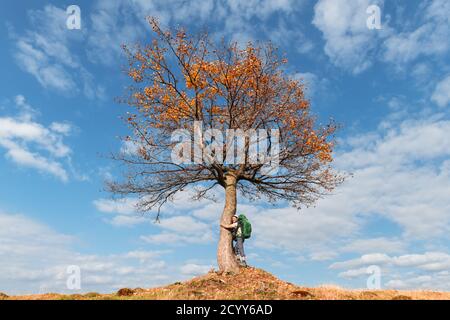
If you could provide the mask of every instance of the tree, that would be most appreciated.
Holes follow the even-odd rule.
[[[128,93],[123,101],[132,108],[125,118],[133,133],[123,139],[134,147],[136,152],[123,152],[113,156],[127,165],[128,169],[124,181],[108,183],[109,190],[116,195],[133,195],[140,198],[139,207],[143,212],[158,209],[157,220],[162,205],[172,199],[174,195],[192,185],[195,189],[195,199],[202,199],[214,186],[221,186],[225,193],[225,203],[220,222],[229,224],[237,206],[237,192],[253,200],[263,198],[270,202],[285,200],[298,208],[304,205],[311,205],[319,198],[334,189],[344,178],[331,168],[336,125],[332,122],[324,126],[317,125],[315,117],[310,114],[310,104],[304,94],[304,87],[301,82],[288,76],[283,70],[283,65],[288,62],[279,56],[272,44],[254,45],[250,42],[242,49],[235,43],[228,43],[223,40],[218,44],[213,43],[207,33],[189,37],[183,29],[163,30],[157,20],[149,17],[149,22],[156,35],[150,44],[124,47],[129,63],[126,71],[132,82]],[[267,132],[264,138],[269,156],[257,155],[252,154],[253,144],[263,139],[252,139],[248,133],[239,145],[234,139],[226,139],[222,148],[211,149],[212,143],[221,141],[215,135],[194,139],[199,127],[219,130],[225,132]],[[237,271],[239,267],[234,257],[231,244],[231,232],[221,227],[216,260],[221,271]],[[182,162],[173,160],[173,153],[180,141],[174,141],[172,134],[181,129],[193,132],[188,149],[194,148],[194,158],[188,157],[190,161]],[[235,153],[236,146],[243,155],[239,161],[227,163],[219,160],[224,159]],[[275,162],[277,170],[266,170]]]

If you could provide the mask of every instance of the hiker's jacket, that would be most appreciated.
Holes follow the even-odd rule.
[[[233,238],[242,238],[242,229],[241,224],[238,220],[237,222],[231,224],[231,225],[233,229],[232,234],[233,234]]]

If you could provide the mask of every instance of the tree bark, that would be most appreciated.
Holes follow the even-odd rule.
[[[237,273],[239,270],[239,265],[235,257],[232,246],[232,233],[228,230],[220,226],[220,235],[217,253],[217,259],[219,270],[223,272],[232,272]],[[232,216],[235,215],[237,202],[236,188],[237,180],[235,176],[231,174],[227,174],[225,178],[225,203],[223,212],[221,218],[221,223],[226,224],[230,224],[232,220]]]

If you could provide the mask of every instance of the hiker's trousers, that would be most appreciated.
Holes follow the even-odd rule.
[[[244,239],[240,237],[238,237],[234,240],[236,241],[235,247],[235,251],[236,255],[240,256],[245,257],[244,246]]]

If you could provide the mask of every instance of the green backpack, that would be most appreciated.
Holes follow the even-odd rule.
[[[238,217],[241,228],[242,236],[245,239],[247,239],[251,237],[252,227],[250,222],[244,214],[240,214]]]

